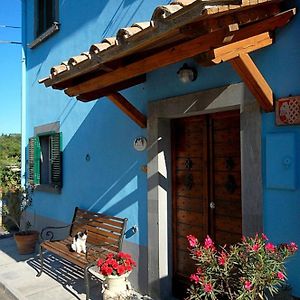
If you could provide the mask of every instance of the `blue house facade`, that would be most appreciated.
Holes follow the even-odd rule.
[[[299,75],[300,59],[300,17],[295,13],[294,4],[273,1],[215,5],[206,6],[198,0],[176,1],[170,4],[168,0],[78,1],[23,1],[23,52],[22,129],[23,144],[22,163],[24,180],[37,185],[27,216],[34,227],[40,229],[47,225],[64,225],[71,222],[75,207],[129,219],[123,250],[131,253],[138,263],[137,271],[132,274],[132,282],[136,289],[157,299],[168,299],[179,294],[175,287],[181,285],[185,274],[190,268],[184,239],[187,234],[195,234],[201,239],[209,234],[220,243],[229,243],[238,240],[242,236],[263,232],[275,243],[295,242],[300,245],[300,193],[299,170],[300,126],[294,124],[276,125],[275,103],[278,99],[300,95]],[[294,297],[300,297],[300,257],[297,253],[287,265],[289,282]]]

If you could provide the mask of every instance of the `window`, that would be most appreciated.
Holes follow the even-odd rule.
[[[54,23],[58,21],[58,1],[56,0],[36,0],[35,16],[36,24],[36,37],[40,36],[42,34],[52,27]]]
[[[43,187],[52,188],[56,190],[60,190],[62,186],[62,165],[61,142],[61,133],[53,132],[39,134],[29,139],[29,170],[28,175],[29,183]]]

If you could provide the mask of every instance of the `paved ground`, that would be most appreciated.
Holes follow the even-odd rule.
[[[37,271],[40,265],[37,254],[29,255],[18,255],[14,239],[11,237],[2,238],[0,232],[0,300],[7,300],[11,299],[24,300],[62,300],[85,299],[85,291],[84,286],[83,271],[70,263],[51,254],[47,254],[45,258],[44,272],[40,277],[36,277]],[[101,283],[96,278],[92,278],[91,283],[91,300],[102,299],[101,294]],[[141,299],[138,295],[135,299]]]

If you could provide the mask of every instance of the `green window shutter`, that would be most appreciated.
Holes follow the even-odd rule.
[[[40,183],[40,168],[41,150],[39,137],[35,137],[34,140],[34,183],[35,185],[39,185]]]
[[[61,133],[55,133],[50,136],[50,144],[51,142],[50,149],[50,159],[51,171],[50,169],[51,177],[51,182],[54,187],[61,188],[62,186],[62,159],[61,150],[62,138]]]
[[[29,140],[28,146],[29,150],[28,169],[28,179],[30,184],[40,184],[40,155],[41,157],[39,138],[37,137],[30,137]]]
[[[34,184],[34,145],[35,139],[36,138],[32,137],[30,139],[29,137],[28,150],[29,153],[28,158],[28,178],[29,184]]]

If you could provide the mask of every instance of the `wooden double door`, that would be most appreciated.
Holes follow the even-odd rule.
[[[190,234],[194,235],[202,242],[208,233],[217,244],[224,245],[240,241],[242,233],[241,190],[240,147],[240,119],[239,110],[172,120],[172,184],[173,206],[173,294],[179,298],[183,298],[187,287],[190,285],[189,277],[195,268],[195,262],[190,258],[186,236]]]

